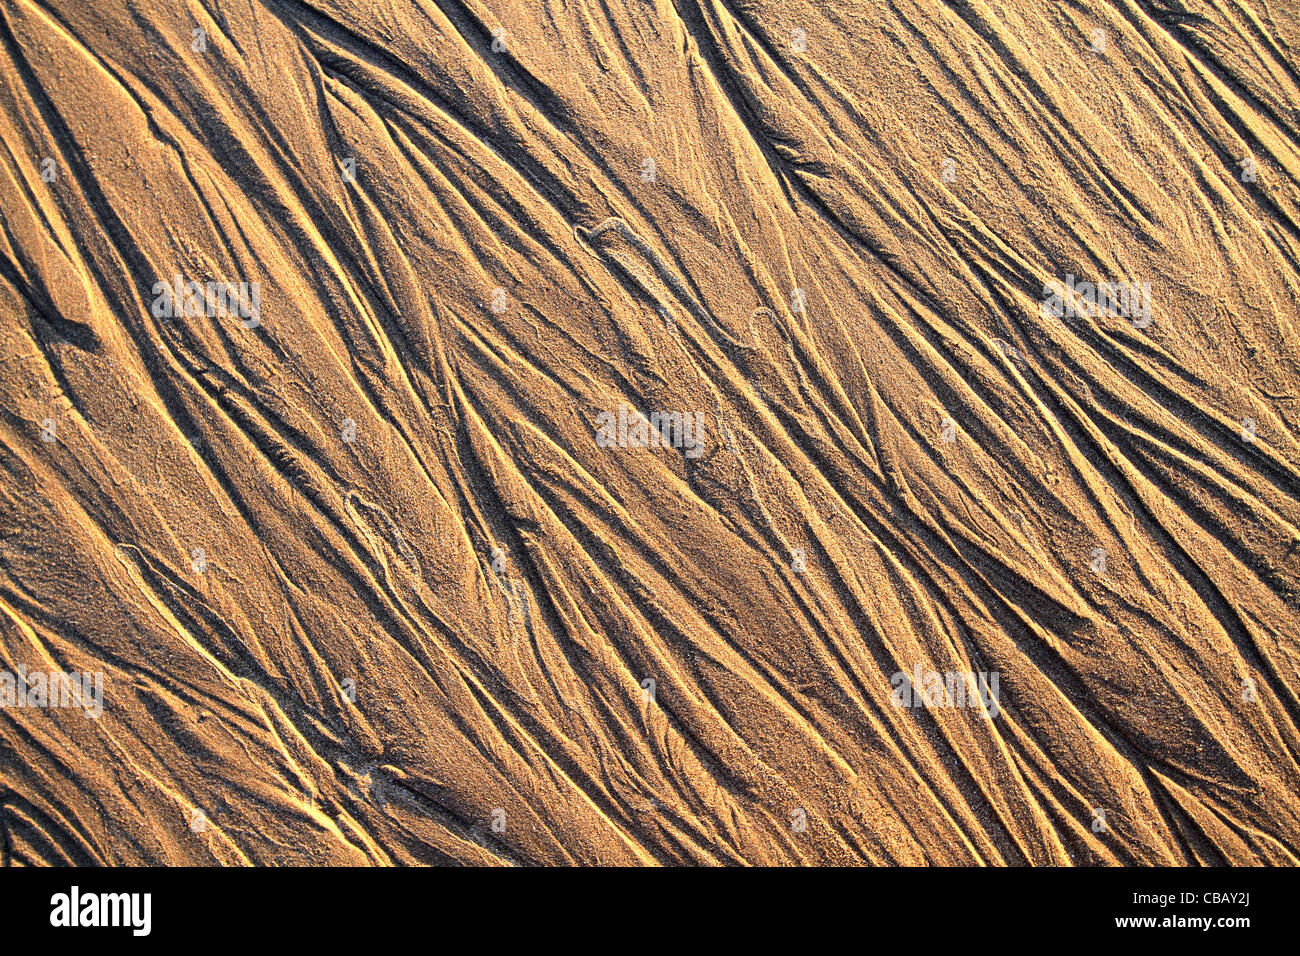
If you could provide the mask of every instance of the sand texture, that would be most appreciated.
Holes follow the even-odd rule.
[[[1300,5],[1285,0],[0,0],[0,863],[81,864],[1295,864],[1300,856]],[[52,673],[82,677],[80,701],[56,692]]]

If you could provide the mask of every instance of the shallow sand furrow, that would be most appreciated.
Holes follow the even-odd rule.
[[[4,863],[675,864],[1294,864],[1300,852],[1300,355],[1298,25],[1280,6],[1240,0],[1050,3],[573,0],[522,7],[496,0],[255,0],[247,2],[0,0],[0,568],[0,857]],[[101,676],[102,714],[35,688],[37,671]]]

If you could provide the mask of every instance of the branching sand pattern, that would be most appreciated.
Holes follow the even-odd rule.
[[[1018,864],[1296,863],[1300,848],[1300,338],[1300,10],[1283,0],[0,0],[0,672],[0,855],[3,863]],[[33,675],[101,675],[102,714],[42,702]],[[1147,321],[1116,307],[1116,288],[1150,291]]]

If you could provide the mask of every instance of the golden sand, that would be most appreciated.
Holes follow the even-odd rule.
[[[825,864],[1295,864],[1300,853],[1300,338],[1300,11],[1281,0],[952,0],[310,0],[1,0],[0,37],[0,856],[9,864]]]

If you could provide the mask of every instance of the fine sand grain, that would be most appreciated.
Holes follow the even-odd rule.
[[[1300,189],[1300,10],[1284,0],[0,0],[0,862],[8,864],[1295,864],[1300,853]]]

